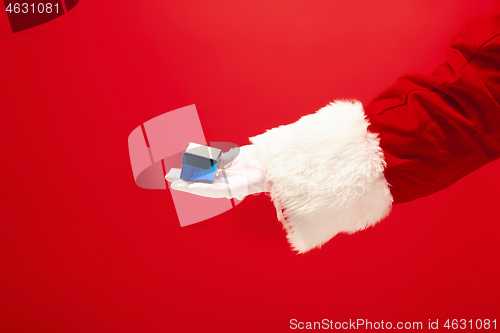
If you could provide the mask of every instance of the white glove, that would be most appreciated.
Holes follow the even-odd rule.
[[[241,200],[248,195],[263,192],[268,192],[272,189],[270,182],[266,181],[266,178],[259,155],[257,147],[253,145],[247,145],[240,147],[231,149],[227,152],[222,154],[212,184],[182,180],[180,179],[181,169],[172,168],[165,177],[167,181],[172,182],[171,188],[177,190],[192,193],[201,196],[216,198],[233,198]]]

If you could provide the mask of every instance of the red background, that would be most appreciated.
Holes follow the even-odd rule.
[[[151,1],[86,0],[58,19],[25,32],[11,33],[6,14],[0,14],[0,93],[1,121],[0,328],[1,332],[182,332],[289,331],[289,319],[311,321],[326,318],[338,321],[361,318],[377,321],[420,321],[454,319],[499,319],[500,275],[499,163],[492,163],[445,190],[426,198],[394,207],[391,216],[375,227],[351,236],[339,235],[319,250],[296,256],[289,248],[271,202],[265,195],[250,197],[234,209],[193,226],[180,229],[169,191],[142,190],[134,184],[127,148],[127,135],[143,122],[165,112],[196,103],[207,140],[248,144],[248,138],[274,126],[289,123],[337,98],[356,98],[365,103],[405,73],[428,73],[444,59],[444,47],[464,20],[478,14],[486,14],[493,6],[493,0],[331,1]]]

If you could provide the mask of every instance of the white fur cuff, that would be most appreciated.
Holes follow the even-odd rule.
[[[377,134],[368,132],[369,121],[365,119],[364,111],[360,102],[336,101],[313,114],[305,116],[295,123],[269,130],[263,134],[250,138],[251,142],[259,148],[260,154],[268,180],[273,184],[271,195],[277,210],[279,220],[283,223],[290,245],[300,253],[322,245],[340,232],[353,233],[373,225],[388,215],[392,205],[392,198],[389,187],[383,174],[385,163]]]

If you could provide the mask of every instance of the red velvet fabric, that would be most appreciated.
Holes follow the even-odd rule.
[[[455,37],[446,50],[446,62],[442,64],[430,75],[409,75],[401,78],[392,86],[383,92],[365,107],[371,125],[370,130],[379,134],[387,165],[385,175],[396,203],[407,202],[436,192],[449,186],[468,174],[500,156],[500,2],[489,15],[469,21]]]

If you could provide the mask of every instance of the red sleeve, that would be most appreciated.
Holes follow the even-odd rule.
[[[385,156],[387,167],[384,174],[389,184],[395,203],[407,202],[436,192],[449,186],[463,177],[500,156],[500,2],[490,15],[469,22],[446,49],[446,62],[441,65],[430,75],[412,75],[403,77],[364,108],[371,124],[369,130],[379,134],[380,144]]]
[[[500,156],[500,9],[500,2],[491,15],[470,22],[456,37],[446,50],[446,61],[430,75],[414,75],[403,77],[364,108],[358,101],[336,101],[312,114],[306,115],[294,123],[274,128],[249,140],[257,147],[267,179],[272,184],[271,193],[279,219],[287,232],[287,238],[294,249],[302,253],[320,246],[339,233],[352,233],[374,225],[389,214],[393,203],[407,202],[436,192],[450,185],[471,172]]]

